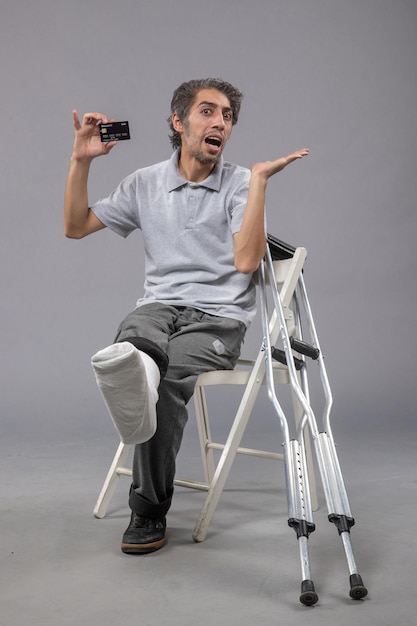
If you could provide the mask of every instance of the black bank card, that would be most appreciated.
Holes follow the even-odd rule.
[[[107,143],[112,141],[116,141],[129,140],[130,138],[129,124],[128,121],[121,121],[123,122],[103,123],[99,125],[100,136],[102,142]]]

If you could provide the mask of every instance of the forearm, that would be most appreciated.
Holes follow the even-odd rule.
[[[90,219],[90,212],[88,204],[88,193],[87,188],[89,171],[91,160],[79,161],[72,156],[66,186],[64,200],[64,233],[66,237],[75,238],[80,238],[91,232],[88,226]]]
[[[305,148],[296,151],[284,157],[280,157],[274,161],[259,162],[252,166],[246,209],[240,232],[235,237],[235,265],[238,270],[244,273],[254,272],[258,267],[266,251],[265,215],[265,198],[267,182],[270,177],[281,171],[289,164],[309,154],[309,150]]]
[[[236,268],[243,273],[252,273],[257,269],[265,253],[266,247],[265,222],[265,197],[267,181],[264,177],[260,176],[256,173],[252,172],[249,188],[246,207],[240,231],[235,237],[235,245],[234,258]]]

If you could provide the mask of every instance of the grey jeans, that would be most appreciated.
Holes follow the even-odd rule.
[[[242,322],[232,319],[210,315],[192,308],[167,306],[159,303],[152,303],[142,306],[130,313],[120,325],[116,338],[118,342],[134,338],[145,338],[150,345],[154,344],[167,355],[169,362],[167,370],[159,386],[159,400],[157,404],[157,431],[149,441],[135,446],[133,465],[133,480],[130,492],[129,503],[132,510],[145,517],[160,518],[166,514],[171,504],[176,458],[188,416],[186,406],[193,394],[196,381],[199,374],[206,371],[224,369],[233,369],[239,356],[246,329]]]

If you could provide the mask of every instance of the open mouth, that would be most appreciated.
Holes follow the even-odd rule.
[[[220,148],[222,144],[222,140],[218,137],[214,136],[208,136],[205,140],[205,142],[209,145],[213,146],[217,148]]]

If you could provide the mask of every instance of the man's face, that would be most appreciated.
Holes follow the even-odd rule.
[[[182,148],[182,155],[187,154],[203,164],[215,164],[221,155],[232,130],[233,115],[229,100],[226,95],[216,89],[203,89],[198,92],[188,114],[187,119],[182,123],[178,121],[179,125],[177,129],[181,133]]]

